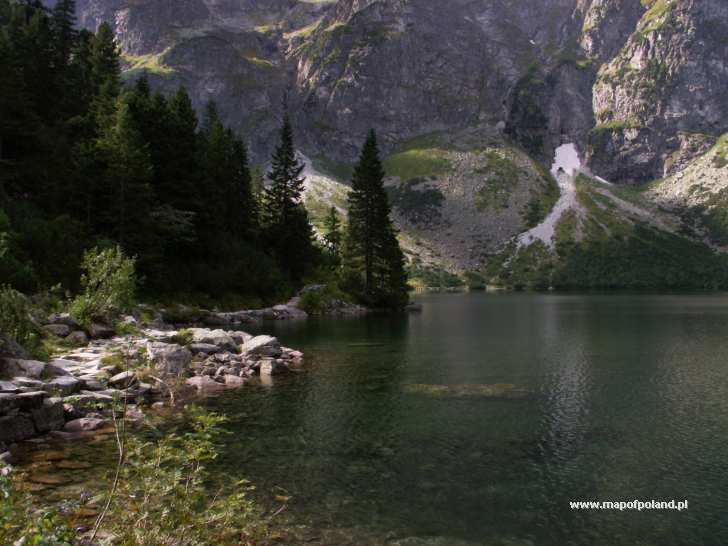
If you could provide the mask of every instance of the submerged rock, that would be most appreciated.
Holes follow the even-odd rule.
[[[486,399],[501,400],[515,400],[532,398],[535,394],[525,389],[519,388],[512,384],[466,384],[447,386],[449,385],[423,384],[414,384],[405,386],[404,391],[409,394],[420,394],[435,397],[477,397]]]

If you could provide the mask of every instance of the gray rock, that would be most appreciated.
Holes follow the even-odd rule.
[[[45,398],[41,407],[31,410],[31,414],[36,430],[40,433],[45,433],[54,430],[59,430],[64,426],[65,420],[64,405],[60,398]]]
[[[281,360],[275,359],[263,359],[260,364],[259,372],[261,376],[267,376],[280,375],[289,372],[288,367]]]
[[[241,353],[246,356],[256,356],[277,357],[282,354],[282,348],[277,338],[265,335],[261,335],[253,338],[244,344],[241,348]]]
[[[5,358],[7,359],[0,360],[0,376],[10,377],[19,376],[23,376],[36,379],[40,378],[45,370],[46,366],[44,362],[33,360]]]
[[[69,361],[61,360],[62,359],[57,359],[47,363],[45,371],[46,376],[55,377],[68,376],[72,374],[67,370]],[[71,363],[77,366],[79,363]]]
[[[246,382],[246,379],[238,376],[228,374],[224,376],[225,385],[229,387],[235,388],[244,386]]]
[[[74,344],[81,345],[88,343],[88,335],[84,332],[80,330],[77,330],[70,333],[65,339],[70,342]]]
[[[95,339],[108,339],[112,338],[115,334],[115,330],[109,326],[95,323],[88,328],[88,332],[91,337]]]
[[[125,388],[133,384],[136,380],[134,371],[130,370],[115,375],[109,379],[109,384],[113,386],[121,388]]]
[[[29,359],[30,356],[16,341],[5,335],[0,333],[0,360],[5,358],[24,359]]]
[[[27,415],[19,414],[4,417],[0,417],[0,443],[4,443],[8,444],[28,439],[34,436],[36,432],[32,419]]]
[[[20,391],[19,387],[15,383],[8,381],[0,381],[0,393],[16,393]]]
[[[65,325],[73,329],[79,329],[79,323],[68,313],[56,313],[58,314],[53,314],[48,317],[48,324],[58,324]]]
[[[82,385],[81,389],[92,391],[99,391],[105,388],[104,384],[94,375],[85,375],[78,378]]]
[[[42,407],[43,401],[46,397],[47,393],[43,391],[36,391],[32,392],[26,392],[17,394],[16,403],[18,408],[24,411],[29,411],[33,409],[37,409]]]
[[[199,328],[191,328],[187,331],[191,334],[194,343],[203,344],[209,344],[214,345],[225,351],[233,352],[237,352],[238,348],[232,337],[228,335],[226,331],[220,329],[214,330]]]
[[[218,391],[224,389],[225,385],[217,382],[208,376],[196,376],[186,380],[186,384],[195,387],[199,391],[203,391],[207,392]]]
[[[251,340],[254,336],[242,331],[227,331],[227,333],[233,340],[238,346],[242,345]]]
[[[8,413],[12,410],[17,408],[17,398],[16,394],[8,393],[0,393],[0,415],[4,415]]]
[[[67,325],[63,324],[50,324],[42,326],[42,330],[47,333],[59,337],[64,337],[68,336],[71,332],[71,328]]]
[[[63,377],[58,377],[50,381],[45,385],[44,389],[46,392],[60,396],[68,396],[80,391],[82,386],[81,381],[71,376],[61,376]]]
[[[63,427],[65,432],[88,432],[97,430],[104,426],[105,422],[103,419],[93,418],[86,417],[88,418],[81,418],[70,421]]]
[[[32,389],[37,391],[44,390],[45,383],[41,380],[24,377],[13,377],[13,382],[22,389],[28,389]]]
[[[190,365],[192,357],[192,353],[185,347],[174,344],[169,344],[158,342],[149,342],[147,345],[147,354],[148,358],[154,365],[156,370],[165,374],[172,375],[178,375],[188,369]]]
[[[192,343],[188,348],[193,355],[203,354],[207,355],[211,355],[222,351],[222,349],[216,345],[212,344],[202,343]]]

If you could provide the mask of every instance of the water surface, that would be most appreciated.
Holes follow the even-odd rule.
[[[221,473],[246,476],[258,485],[258,498],[273,511],[275,494],[292,497],[278,520],[300,527],[300,539],[318,543],[382,544],[404,540],[403,544],[604,545],[676,546],[728,544],[728,297],[721,295],[616,295],[458,294],[420,296],[424,312],[407,316],[314,320],[274,327],[283,343],[306,352],[306,372],[273,380],[273,385],[247,388],[212,402],[231,417],[230,429],[235,433],[218,465]],[[620,512],[571,511],[569,500],[634,500],[689,500],[688,511]],[[529,395],[500,398],[512,388]]]

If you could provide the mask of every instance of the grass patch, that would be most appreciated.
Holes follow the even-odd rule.
[[[408,181],[417,178],[444,175],[452,171],[452,165],[448,157],[448,151],[440,148],[413,148],[391,154],[384,162],[384,168],[387,175],[399,177],[402,181]]]

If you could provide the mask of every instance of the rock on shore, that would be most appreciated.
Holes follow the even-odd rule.
[[[82,331],[69,315],[52,316],[45,330],[55,335],[79,332],[97,338],[86,345],[45,362],[31,359],[20,347],[4,338],[0,355],[0,456],[8,458],[5,453],[13,444],[50,433],[62,438],[82,437],[108,425],[110,409],[115,402],[125,400],[133,412],[139,402],[157,406],[173,392],[186,389],[192,392],[206,393],[242,387],[255,375],[278,375],[302,364],[303,354],[283,346],[273,336],[253,336],[244,331],[202,328],[175,330],[160,321],[156,325],[159,329],[139,329],[136,335],[117,336],[107,327],[98,325],[89,331]],[[68,326],[68,332],[59,326]]]

